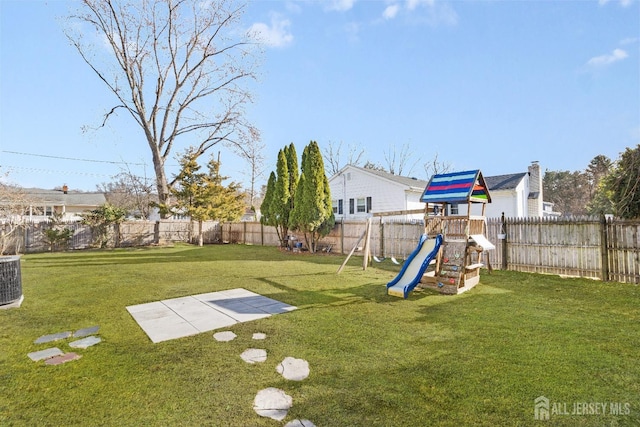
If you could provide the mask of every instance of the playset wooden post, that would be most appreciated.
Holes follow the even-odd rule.
[[[435,265],[435,270],[426,273],[418,286],[436,289],[444,294],[457,294],[467,291],[480,282],[480,268],[484,266],[482,256],[484,252],[495,248],[486,237],[486,225],[485,212],[486,204],[492,201],[482,174],[479,170],[468,171],[434,175],[429,182],[421,198],[426,203],[425,214],[425,233],[432,237],[442,233],[443,241]],[[458,207],[460,214],[450,214],[454,206]],[[462,211],[466,203],[466,213]]]

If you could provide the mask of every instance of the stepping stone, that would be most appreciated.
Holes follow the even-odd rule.
[[[100,328],[99,326],[94,326],[92,327],[80,329],[74,332],[73,335],[74,337],[79,338],[85,337],[91,335],[92,335],[98,332]]]
[[[102,341],[100,337],[90,336],[85,338],[69,343],[69,346],[73,348],[80,348],[85,349],[89,347],[99,343]]]
[[[81,356],[75,353],[71,352],[63,355],[53,357],[45,360],[45,364],[50,365],[57,365],[71,361],[81,358]]]
[[[284,378],[289,380],[300,381],[306,379],[309,375],[310,371],[308,362],[306,360],[293,358],[291,357],[286,357],[276,368],[277,372],[281,374]]]
[[[69,331],[64,331],[66,332],[63,332],[47,335],[42,336],[36,339],[34,342],[36,344],[44,343],[68,338],[73,334]]]
[[[262,340],[266,339],[266,334],[264,333],[254,333],[252,337],[255,340]]]
[[[35,361],[46,359],[65,354],[58,348],[49,348],[44,350],[28,353],[28,357]]]
[[[296,419],[291,421],[287,423],[284,427],[316,427],[315,424],[310,421],[306,419],[300,420]]]
[[[222,331],[224,332],[219,332],[214,334],[213,337],[218,341],[223,342],[227,342],[232,340],[236,338],[237,336],[236,334],[230,331]]]
[[[241,354],[241,358],[246,362],[251,364],[263,362],[267,360],[267,354],[266,350],[260,349],[247,349]]]
[[[288,395],[282,390],[273,387],[269,387],[258,392],[254,400],[254,410],[258,415],[280,421],[284,419],[292,405],[292,397]]]

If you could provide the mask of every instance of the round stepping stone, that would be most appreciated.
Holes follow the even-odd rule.
[[[267,360],[267,354],[266,350],[260,349],[255,349],[251,348],[246,350],[241,354],[241,358],[246,362],[251,364],[263,362]]]
[[[236,334],[230,331],[226,331],[222,332],[214,333],[213,337],[218,341],[223,342],[227,342],[232,340],[236,338],[237,336]]]
[[[296,419],[291,421],[287,423],[284,427],[316,427],[314,423],[313,423],[309,420],[305,419],[301,420]]]
[[[254,410],[258,415],[280,421],[284,419],[292,405],[292,397],[288,395],[282,390],[273,387],[269,387],[258,392],[254,400]]]
[[[294,357],[286,357],[276,368],[277,372],[281,374],[284,378],[289,380],[300,381],[306,379],[309,375],[310,371],[308,362],[306,360],[293,358]]]
[[[262,340],[266,339],[266,334],[264,333],[254,333],[252,337],[255,340]]]

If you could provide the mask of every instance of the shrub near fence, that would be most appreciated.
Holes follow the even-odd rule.
[[[496,249],[488,252],[485,260],[492,268],[585,277],[631,283],[640,283],[640,220],[630,220],[590,218],[489,218],[487,222],[487,238],[496,245]],[[113,233],[113,240],[109,246],[114,246],[118,235],[120,247],[139,246],[178,241],[189,242],[196,236],[197,224],[186,221],[163,220],[159,221],[129,221],[121,223]],[[421,221],[392,221],[388,219],[373,218],[371,232],[371,254],[380,257],[393,257],[405,260],[415,247],[425,227]],[[279,246],[279,241],[275,228],[264,226],[257,222],[226,223],[204,222],[203,227],[205,243],[238,243],[269,246]],[[366,221],[346,221],[337,223],[329,235],[320,241],[320,248],[330,249],[332,253],[346,254],[355,246],[361,250],[365,243],[362,237],[366,228]],[[47,251],[48,247],[43,236],[48,223],[33,223],[24,225],[19,231],[17,250],[27,253]],[[78,223],[71,223],[64,225],[75,231],[68,249],[84,249],[91,247],[92,235],[90,227]],[[292,233],[296,242],[304,242],[302,234]],[[10,247],[5,253],[14,253]]]

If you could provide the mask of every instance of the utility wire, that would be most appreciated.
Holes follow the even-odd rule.
[[[65,160],[79,161],[88,162],[98,163],[117,164],[126,164],[136,166],[145,166],[145,163],[130,163],[122,161],[94,160],[96,159],[86,159],[67,157],[40,154],[19,152],[13,151],[3,150],[0,152],[4,153],[21,155],[39,157],[58,159]]]
[[[112,177],[113,175],[93,173],[88,172],[66,171],[61,171],[45,169],[7,165],[0,165],[0,168],[5,168],[9,171],[15,170],[16,171],[23,171],[39,173],[45,173],[63,175],[79,175],[99,177]]]

